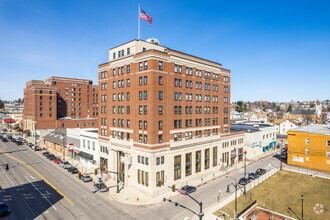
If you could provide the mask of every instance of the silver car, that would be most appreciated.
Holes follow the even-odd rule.
[[[66,169],[67,169],[73,166],[68,162],[66,160],[63,164],[63,168]]]
[[[91,176],[90,178],[90,175],[84,175],[86,176],[81,176],[81,180],[84,182],[89,182],[93,180]]]

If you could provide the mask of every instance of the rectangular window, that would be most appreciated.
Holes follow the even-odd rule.
[[[147,76],[144,76],[144,85],[147,85]]]
[[[163,70],[163,62],[161,61],[159,61],[159,70]]]
[[[158,143],[162,143],[163,142],[162,137],[162,135],[158,135]]]
[[[217,147],[213,147],[213,166],[216,166],[217,164]]]
[[[178,66],[176,65],[174,65],[174,71],[176,74],[178,70]]]
[[[210,166],[210,149],[205,149],[205,170],[209,168]]]
[[[181,155],[177,155],[179,156],[175,156],[174,159],[174,180],[177,180],[181,178]]]
[[[163,77],[161,76],[159,76],[159,85],[163,85]]]
[[[157,129],[162,130],[163,129],[163,125],[162,121],[158,121],[158,126],[159,128]]]
[[[127,73],[130,73],[130,65],[127,65]]]
[[[196,173],[200,172],[201,170],[201,151],[196,151],[196,163],[195,166],[196,164],[195,170],[196,168]]]
[[[307,137],[305,141],[306,145],[309,145],[309,139]]]
[[[139,64],[139,71],[142,71],[143,65],[143,63],[141,61]]]
[[[163,92],[161,91],[159,91],[159,100],[163,100]]]
[[[147,100],[147,91],[142,92],[144,93],[144,100]]]
[[[162,115],[163,113],[163,106],[159,106],[158,111],[159,111],[159,115]]]
[[[182,71],[182,66],[179,66],[179,72],[181,75]]]
[[[188,176],[192,174],[192,153],[187,153],[186,156],[186,171],[185,169],[186,176]]]
[[[127,55],[130,55],[130,48],[127,48]]]
[[[148,66],[148,65],[147,61],[144,61],[144,70],[147,70]]]
[[[329,148],[330,144],[330,140],[327,140],[327,145]]]
[[[147,115],[147,106],[144,106],[144,115]]]
[[[144,135],[144,144],[147,144],[147,135]]]
[[[143,107],[141,106],[139,106],[139,115],[142,115]]]

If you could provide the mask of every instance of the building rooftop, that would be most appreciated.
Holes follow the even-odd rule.
[[[330,137],[330,127],[326,125],[310,125],[306,126],[300,127],[294,129],[290,129],[296,131],[305,132],[313,134],[320,134],[329,135]]]
[[[269,124],[231,124],[231,132],[235,132],[242,131],[249,133],[252,133],[260,131],[263,128],[268,128],[273,126]]]

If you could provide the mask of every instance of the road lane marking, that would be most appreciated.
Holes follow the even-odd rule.
[[[20,193],[19,192],[17,188],[16,186],[15,188],[15,185],[11,180],[7,174],[6,172],[8,171],[4,171],[4,170],[1,166],[1,169],[10,182],[17,192],[18,194],[22,199],[29,209],[33,215],[33,216],[37,216],[36,215],[31,208],[27,203]]]
[[[58,189],[52,184],[44,177],[37,171],[32,167],[24,162],[14,157],[9,155],[0,149],[1,154],[2,153],[8,157],[21,163],[25,165],[33,171],[40,177],[49,185],[54,189],[62,196],[71,204],[73,205],[74,203],[67,197]]]
[[[47,201],[55,210],[57,210],[55,206],[46,198],[44,194],[42,194],[38,188],[25,176],[25,177],[32,185]]]
[[[36,178],[31,175],[29,176],[33,179],[34,179]]]

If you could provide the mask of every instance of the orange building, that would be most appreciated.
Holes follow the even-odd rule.
[[[289,164],[306,168],[330,172],[330,131],[329,127],[322,125],[308,125],[310,126],[301,127],[288,131],[288,164]]]

